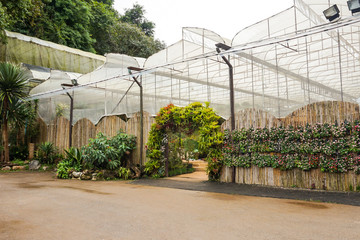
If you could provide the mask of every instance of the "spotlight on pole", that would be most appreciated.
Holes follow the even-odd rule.
[[[72,85],[74,86],[78,86],[78,84],[77,79],[71,79]]]
[[[346,2],[348,3],[347,4],[349,9],[352,13],[353,14],[359,12],[360,12],[360,0],[350,0]]]
[[[323,11],[323,13],[326,19],[328,19],[330,22],[336,20],[334,19],[338,19],[340,16],[340,12],[336,4]]]

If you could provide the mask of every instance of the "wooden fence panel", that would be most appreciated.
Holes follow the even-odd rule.
[[[48,125],[47,132],[47,141],[50,142],[54,143],[55,146],[59,148],[60,152],[63,152],[63,149],[67,149],[69,146],[69,129],[70,123],[67,119],[63,117],[60,117],[55,119]]]
[[[39,135],[37,139],[36,144],[40,143],[45,142],[47,141],[48,131],[48,127],[44,121],[40,118],[38,118],[37,121],[39,125]]]
[[[224,166],[221,170],[220,182],[232,182],[233,174],[235,174],[235,182],[241,184],[247,184],[264,185],[289,188],[296,186],[298,188],[304,188],[308,189],[313,188],[321,190],[325,189],[332,191],[353,191],[359,187],[360,187],[360,175],[358,175],[353,171],[349,171],[345,173],[335,173],[323,172],[319,169],[312,169],[308,171],[304,171],[296,168],[290,170],[282,171],[278,169],[274,169],[269,167],[261,168],[253,165],[248,168],[235,167],[235,172],[233,167],[228,167]]]
[[[143,120],[144,120],[143,124],[144,128],[143,131],[144,140],[143,157],[140,163],[140,135],[141,137],[140,130],[140,113],[136,113],[132,118],[128,120],[127,125],[127,129],[126,133],[129,134],[135,135],[137,140],[137,144],[136,149],[132,155],[133,163],[136,164],[144,164],[146,161],[146,151],[145,146],[148,140],[150,129],[151,131],[151,126],[155,121],[154,117],[151,116],[148,112],[144,112],[143,115]]]
[[[295,126],[304,126],[308,124],[312,125],[318,123],[326,123],[333,124],[336,122],[341,123],[346,120],[351,122],[359,119],[359,104],[355,103],[336,101],[327,101],[323,102],[319,102],[308,105],[301,108],[295,111],[283,119],[284,125],[285,127],[290,125]]]
[[[96,129],[95,125],[89,120],[84,118],[79,120],[78,120],[73,127],[72,138],[72,145],[79,148],[88,144],[90,138],[95,138],[96,134]]]
[[[120,117],[116,116],[106,116],[105,118],[104,116],[96,126],[96,134],[100,132],[109,137],[112,137],[116,135],[118,131],[123,130],[121,131],[126,132],[126,128],[127,126],[126,122],[121,119]]]
[[[248,128],[252,127],[257,128],[262,128],[266,127],[268,128],[280,126],[282,122],[274,116],[267,112],[261,110],[255,109],[245,109],[240,111],[235,114],[235,129]],[[229,129],[230,129],[231,125],[230,119],[228,119],[221,126],[222,130]]]

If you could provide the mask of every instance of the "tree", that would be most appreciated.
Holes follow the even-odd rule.
[[[92,44],[97,54],[103,55],[107,53],[111,52],[110,40],[111,36],[111,30],[117,21],[117,17],[116,12],[112,11],[111,6],[99,2],[93,1],[91,4],[91,14],[89,30],[93,39],[97,40]]]
[[[47,40],[82,50],[91,52],[95,52],[95,51],[92,45],[95,41],[91,36],[89,29],[91,14],[89,5],[87,2],[80,0],[53,0],[44,5],[44,18],[39,23],[43,28],[44,31],[42,39]]]
[[[8,115],[9,117],[10,106],[12,103],[24,98],[27,94],[25,93],[26,85],[27,78],[24,71],[18,66],[5,62],[0,62],[0,105],[2,124],[2,136],[4,151],[4,161],[7,162],[9,161],[9,145],[8,122]]]
[[[117,22],[114,26],[111,32],[110,45],[111,43],[111,51],[117,53],[126,54],[132,56],[142,57],[146,58],[157,52],[163,48],[162,43],[153,39],[153,38],[148,36],[137,27],[133,25],[127,23]]]
[[[125,15],[120,18],[118,13],[112,6],[114,0],[10,0],[0,0],[0,43],[6,41],[6,37],[3,30],[5,29],[46,40],[71,47],[103,55],[112,52],[125,54],[140,57],[147,57],[164,48],[164,43],[153,38],[155,24],[149,21],[144,17],[145,11],[143,7],[137,4],[131,9],[127,10]],[[127,36],[124,40],[112,39],[119,36],[123,37],[125,32],[131,33],[136,32],[137,39],[131,36]],[[130,50],[116,44],[124,44],[130,47]],[[132,26],[124,25],[123,21],[133,25]],[[140,46],[148,49],[139,50]],[[131,41],[126,43],[125,39]],[[138,31],[133,29],[138,27]]]
[[[0,43],[6,43],[6,36],[4,32],[5,27],[6,28],[8,20],[7,19],[7,15],[5,13],[5,8],[3,7],[1,1],[0,3]]]
[[[120,17],[120,21],[136,25],[137,26],[148,36],[153,37],[154,33],[155,23],[152,22],[147,20],[144,15],[145,15],[146,11],[145,11],[144,7],[136,3],[131,9],[126,9],[124,15]]]

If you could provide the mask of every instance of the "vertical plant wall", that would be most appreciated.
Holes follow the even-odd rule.
[[[286,170],[295,168],[299,168],[306,171],[315,168],[319,168],[324,172],[342,173],[353,169],[358,175],[360,172],[360,126],[358,121],[352,122],[346,122],[339,124],[319,124],[294,127],[290,126],[286,128],[281,127],[249,129],[244,128],[231,132],[225,130],[225,137],[223,149],[223,164],[229,167],[233,166],[246,168],[255,165],[259,167],[271,167]]]

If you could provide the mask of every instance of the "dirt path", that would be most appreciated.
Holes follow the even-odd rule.
[[[74,239],[78,240],[101,239],[359,239],[360,231],[360,208],[355,206],[247,196],[184,190],[131,184],[122,181],[102,182],[54,179],[49,173],[8,173],[0,175],[0,239],[22,240],[29,239]]]

